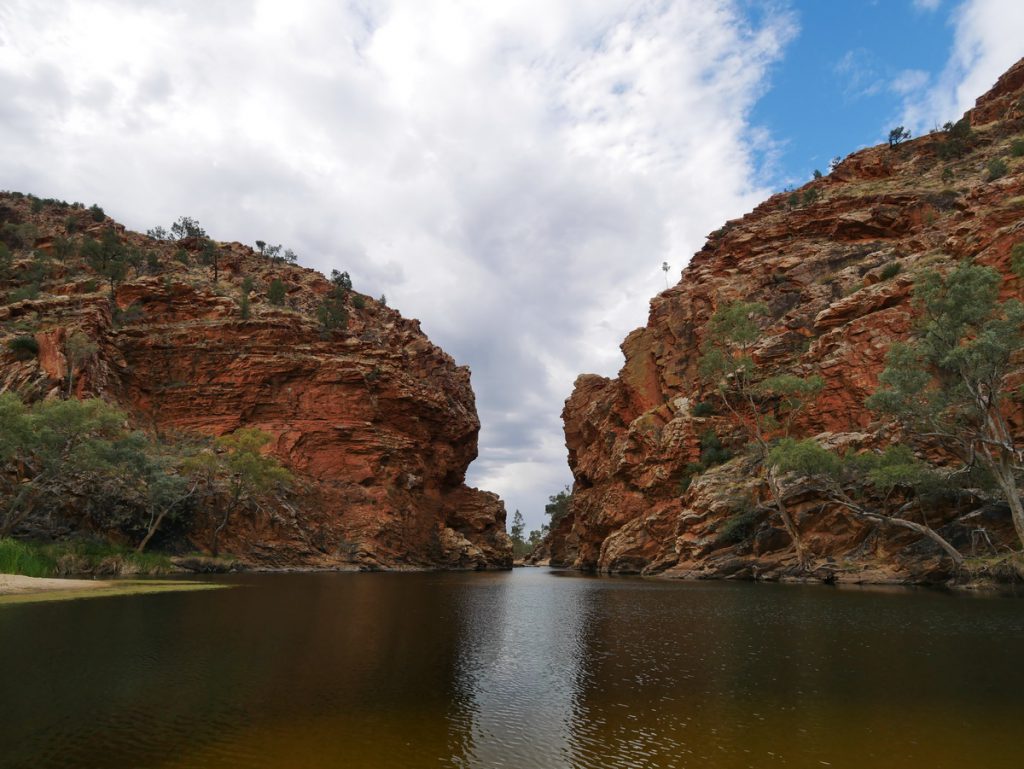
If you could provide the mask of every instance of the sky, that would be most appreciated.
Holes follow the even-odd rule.
[[[4,0],[0,14],[0,188],[101,205],[113,217],[139,232],[188,214],[219,240],[279,242],[295,250],[304,266],[350,271],[355,287],[418,319],[432,340],[470,368],[481,420],[480,457],[470,468],[469,483],[500,493],[510,513],[521,510],[530,529],[541,526],[546,498],[571,482],[560,419],[561,406],[581,372],[613,376],[623,363],[619,345],[629,331],[645,323],[650,299],[672,282],[708,234],[779,189],[801,184],[833,158],[882,141],[896,124],[918,134],[961,115],[1024,51],[1024,3],[1019,0],[547,0],[290,0]]]

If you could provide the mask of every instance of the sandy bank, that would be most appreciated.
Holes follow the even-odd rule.
[[[164,592],[218,589],[226,585],[204,582],[158,580],[90,580],[55,578],[37,578],[18,575],[0,574],[0,606],[7,604],[46,601]]]

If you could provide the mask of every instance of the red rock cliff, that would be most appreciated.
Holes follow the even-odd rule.
[[[512,565],[503,505],[496,495],[465,486],[465,471],[477,453],[478,420],[469,372],[426,338],[418,324],[375,300],[354,293],[348,298],[348,331],[324,337],[315,318],[315,309],[331,285],[318,272],[268,260],[238,243],[222,244],[221,274],[216,285],[193,247],[188,267],[173,256],[181,246],[132,233],[106,219],[96,221],[84,210],[4,194],[0,199],[0,220],[26,231],[31,242],[15,254],[15,270],[28,270],[30,248],[53,255],[66,228],[96,236],[112,225],[127,246],[156,255],[160,265],[119,283],[112,304],[104,287],[81,261],[52,262],[38,296],[0,306],[3,335],[32,332],[40,344],[39,358],[18,362],[4,345],[0,360],[0,389],[16,388],[35,397],[53,397],[68,384],[64,339],[83,330],[100,348],[74,376],[74,389],[78,397],[99,396],[125,407],[143,428],[221,435],[241,427],[258,427],[273,436],[272,452],[300,479],[297,505],[247,517],[233,525],[223,547],[247,561],[270,566],[492,568]],[[238,302],[243,276],[254,281],[249,318],[243,318]],[[274,277],[289,286],[284,306],[271,305],[266,295]],[[206,543],[204,531],[194,531],[195,545]]]
[[[917,269],[940,267],[968,258],[1003,272],[1007,295],[1022,295],[1022,285],[1009,268],[1009,250],[1024,239],[1024,160],[1011,151],[1012,142],[1024,140],[1024,60],[1013,67],[967,116],[974,132],[961,158],[939,150],[949,135],[942,131],[894,147],[882,146],[853,153],[830,174],[793,193],[779,193],[712,235],[684,272],[679,283],[652,300],[648,325],[631,333],[622,344],[626,362],[616,379],[580,375],[562,414],[575,486],[571,512],[548,537],[552,562],[580,568],[687,576],[777,577],[795,573],[792,543],[779,524],[762,515],[750,539],[724,547],[715,534],[726,519],[765,501],[765,488],[750,465],[740,458],[704,473],[685,491],[679,485],[685,466],[698,458],[700,439],[710,429],[729,436],[729,418],[691,414],[692,406],[708,397],[698,384],[697,361],[709,318],[721,304],[739,299],[766,303],[771,319],[754,357],[769,369],[824,377],[825,391],[803,419],[802,431],[837,444],[867,446],[887,443],[887,427],[863,405],[877,385],[888,347],[909,332],[913,312],[910,299]],[[806,543],[831,578],[870,580],[925,580],[942,570],[938,556],[917,539],[859,524],[811,497],[793,502]],[[1004,511],[978,511],[971,526],[1013,537]],[[990,182],[987,167],[992,158],[1002,158],[1009,168],[1003,177]],[[1024,413],[1012,414],[1016,431],[1024,431]],[[950,536],[968,537],[967,526]]]

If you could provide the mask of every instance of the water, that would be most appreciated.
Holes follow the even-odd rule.
[[[235,589],[0,607],[0,767],[325,768],[507,767],[558,768],[695,767],[1006,768],[1021,766],[1019,727],[1024,716],[1024,606],[1019,599],[953,596],[923,591],[857,591],[820,587],[600,579],[531,569],[499,574],[324,574],[236,576]]]

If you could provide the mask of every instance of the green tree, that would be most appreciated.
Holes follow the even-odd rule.
[[[558,524],[569,512],[572,499],[572,491],[571,486],[567,485],[564,489],[553,495],[549,496],[549,502],[545,506],[545,515],[550,516],[550,521],[549,525],[551,529],[556,528]]]
[[[271,281],[268,291],[268,300],[272,305],[281,306],[285,303],[286,289],[284,284],[280,279],[276,278]]]
[[[157,446],[157,450],[151,450],[146,474],[145,515],[142,521],[144,533],[136,547],[136,552],[142,553],[164,524],[180,519],[187,513],[187,502],[196,492],[200,483],[200,478],[188,476],[184,469],[189,456],[181,452],[180,447],[161,447]]]
[[[127,250],[113,227],[108,227],[104,231],[99,242],[92,239],[85,241],[82,248],[82,253],[91,268],[97,273],[106,279],[109,284],[112,298],[117,284],[125,279],[127,272]]]
[[[513,521],[510,531],[510,537],[512,541],[513,551],[514,558],[518,559],[526,557],[532,548],[525,539],[525,522],[521,512],[517,509],[514,514]]]
[[[907,446],[888,447],[884,452],[869,452],[842,457],[822,447],[812,440],[796,440],[786,437],[770,451],[768,462],[776,473],[794,475],[855,517],[888,526],[910,530],[933,541],[949,556],[958,569],[963,565],[963,557],[955,547],[931,527],[921,508],[921,502],[927,495],[943,486],[943,481],[934,471],[916,458]],[[888,495],[899,486],[915,490],[914,498],[891,515],[872,509],[859,500],[867,498],[872,491]],[[915,512],[919,514],[921,522],[905,517]]]
[[[12,261],[12,256],[9,248],[6,243],[0,241],[0,281],[5,281],[10,278]]]
[[[179,241],[187,239],[200,238],[206,238],[206,233],[198,221],[190,217],[182,216],[171,225],[169,233],[171,238]]]
[[[869,407],[897,419],[906,429],[910,439],[939,446],[958,457],[962,465],[951,473],[955,478],[975,468],[982,468],[990,475],[1001,497],[1007,502],[1018,537],[1024,545],[1024,506],[1020,500],[1019,485],[1024,468],[1024,455],[1005,417],[1004,404],[1017,393],[1010,380],[1015,358],[1024,348],[1024,306],[1018,300],[998,301],[1002,277],[993,269],[965,262],[945,276],[934,271],[923,274],[914,291],[915,304],[921,313],[913,340],[893,345],[888,354],[886,368],[880,376],[880,388],[867,401]]]
[[[243,280],[241,290],[239,303],[242,319],[247,320],[250,316],[250,301],[249,297],[253,287],[253,281],[251,277],[246,276]]]
[[[202,249],[200,253],[200,259],[203,264],[209,266],[213,274],[212,281],[215,286],[219,279],[219,273],[222,254],[220,248],[210,239],[204,237]]]
[[[888,137],[888,142],[890,147],[894,147],[911,138],[911,133],[903,126],[898,126],[890,131]]]
[[[76,331],[68,336],[65,342],[65,357],[67,362],[68,372],[67,397],[71,397],[73,390],[74,373],[88,362],[98,351],[98,346],[83,331]]]
[[[527,540],[527,544],[531,553],[533,553],[542,542],[547,531],[537,530],[535,529],[530,531]]]
[[[713,387],[738,426],[751,441],[758,461],[763,469],[774,507],[793,542],[800,568],[806,571],[809,562],[798,527],[785,505],[778,477],[768,461],[771,437],[776,435],[787,436],[797,415],[822,389],[824,383],[820,376],[801,377],[789,374],[773,375],[761,369],[753,359],[753,348],[761,336],[760,322],[767,312],[763,304],[744,302],[732,302],[719,308],[710,320],[698,365],[701,378],[706,386]]]
[[[332,270],[330,282],[331,286],[324,301],[317,309],[317,318],[323,331],[327,333],[346,328],[348,320],[347,301],[352,288],[352,283],[348,273]]]
[[[63,263],[74,254],[75,248],[75,244],[73,240],[63,236],[56,236],[53,241],[53,254],[59,261]]]
[[[205,485],[208,497],[223,497],[218,521],[211,535],[210,550],[214,556],[218,555],[220,536],[229,525],[232,517],[244,503],[255,502],[289,486],[292,479],[291,475],[275,458],[263,454],[263,449],[272,440],[270,435],[256,428],[241,428],[216,440],[217,451],[201,453],[189,461],[186,468]]]
[[[17,525],[29,518],[40,503],[63,498],[75,492],[75,487],[101,472],[125,475],[124,469],[110,463],[105,445],[123,436],[125,416],[121,412],[98,399],[84,401],[70,400],[55,400],[38,403],[30,410],[15,397],[16,404],[5,394],[5,402],[0,411],[0,431],[15,436],[7,442],[8,462],[16,458],[17,468],[8,467],[7,478],[15,478],[19,481],[9,496],[9,502],[0,519],[0,537],[9,535]]]

